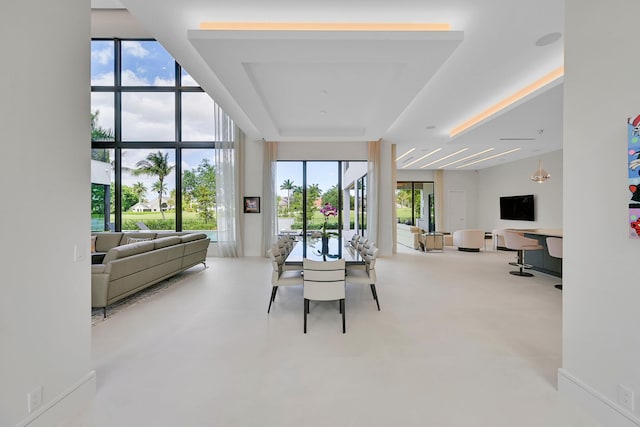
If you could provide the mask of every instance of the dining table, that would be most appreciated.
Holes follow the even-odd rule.
[[[331,261],[339,259],[344,259],[347,265],[364,264],[364,260],[358,251],[353,247],[348,239],[344,238],[333,237],[329,239],[327,250],[323,252],[323,246],[321,238],[307,238],[305,246],[305,241],[296,241],[293,247],[285,260],[285,264],[290,265],[302,265],[305,258],[313,260],[326,261]]]

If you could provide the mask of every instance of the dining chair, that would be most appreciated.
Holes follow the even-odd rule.
[[[350,244],[354,249],[357,247],[357,243],[361,236],[360,234],[354,233],[350,240]]]
[[[380,311],[380,307],[376,287],[377,276],[375,270],[375,265],[379,250],[375,245],[371,245],[362,255],[364,261],[364,265],[347,266],[346,275],[345,279],[347,283],[369,285],[374,299],[376,303],[378,311]],[[364,269],[359,267],[364,266]]]
[[[271,279],[272,289],[268,309],[268,313],[270,313],[270,308],[276,297],[277,291],[280,286],[288,286],[303,285],[301,270],[285,270],[283,269],[285,257],[279,251],[278,245],[274,244],[268,252],[268,254],[272,261],[272,267],[273,269]]]
[[[346,264],[344,259],[340,259],[333,261],[318,261],[307,259],[303,259],[303,280],[304,284],[303,288],[304,306],[304,333],[307,333],[307,316],[309,312],[309,301],[331,301],[338,300],[340,313],[342,314],[342,332],[346,333],[345,308],[345,268]]]

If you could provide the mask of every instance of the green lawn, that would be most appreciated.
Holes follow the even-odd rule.
[[[165,212],[165,218],[163,221],[161,212],[124,212],[122,215],[122,230],[138,230],[136,223],[142,221],[152,230],[168,230],[175,229],[175,212]],[[183,230],[217,230],[217,223],[215,219],[206,222],[195,212],[182,212]],[[111,215],[111,222],[115,221],[114,215]]]

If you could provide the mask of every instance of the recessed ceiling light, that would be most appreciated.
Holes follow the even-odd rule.
[[[557,41],[561,38],[562,34],[558,32],[554,32],[545,35],[536,40],[535,45],[539,47],[541,47],[549,45]]]
[[[409,154],[415,150],[415,147],[410,149],[403,154],[399,156],[396,158],[396,162],[398,161]]]
[[[485,161],[499,157],[520,150],[520,148],[516,148],[501,153],[484,158],[480,159],[470,162],[464,164],[456,167],[456,169],[463,168],[480,162]]]
[[[436,126],[434,125],[429,125],[425,127],[425,129],[430,130],[432,130],[436,128]]]
[[[484,154],[493,150],[494,150],[494,148],[490,148],[471,155],[455,161],[440,166],[439,169],[441,169],[454,164],[467,160],[480,155]]]
[[[442,148],[438,148],[422,156],[416,160],[412,161],[412,162],[405,165],[401,168],[405,168],[426,158],[442,150]]]
[[[326,115],[327,113],[328,112],[324,110],[320,110],[320,115]]]
[[[434,164],[441,161],[461,153],[469,149],[468,148],[468,147],[459,150],[453,153],[433,161],[420,167],[421,168],[425,168]]]
[[[320,91],[320,94],[325,95],[329,94],[327,93],[329,92],[325,89],[324,89]]]

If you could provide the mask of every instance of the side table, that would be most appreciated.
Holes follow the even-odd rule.
[[[428,233],[424,233],[419,236],[419,240],[420,244],[422,250],[426,252],[437,251],[444,252],[444,233],[438,232],[430,232]]]

